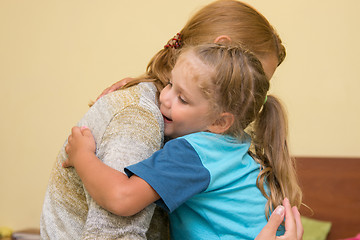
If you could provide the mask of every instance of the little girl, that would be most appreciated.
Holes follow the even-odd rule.
[[[116,214],[124,216],[134,215],[153,202],[170,212],[171,239],[254,239],[266,223],[268,214],[287,196],[293,203],[300,198],[300,191],[297,184],[292,160],[289,156],[286,140],[286,119],[280,103],[275,97],[266,95],[270,85],[259,60],[250,52],[239,46],[227,46],[216,44],[207,44],[183,49],[171,73],[169,84],[160,92],[160,110],[163,115],[165,124],[165,135],[174,139],[166,143],[164,147],[149,158],[125,169],[128,176],[105,165],[95,156],[95,142],[89,130],[74,127],[65,150],[69,156],[63,167],[74,166],[90,195],[104,208]],[[252,137],[244,132],[250,123],[254,123]]]

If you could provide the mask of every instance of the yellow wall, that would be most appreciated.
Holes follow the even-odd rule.
[[[177,3],[164,0],[149,1],[117,0],[31,0],[0,0],[0,7],[0,105],[1,116],[0,133],[1,158],[0,173],[0,226],[9,226],[16,230],[29,227],[38,227],[42,202],[50,171],[58,151],[69,133],[70,129],[86,111],[88,102],[94,99],[106,87],[125,76],[136,76],[143,72],[150,57],[158,50],[179,30],[194,11],[210,1],[206,0],[183,0]],[[350,0],[341,1],[327,0],[314,1],[310,0],[297,1],[281,0],[249,0],[248,2],[260,10],[278,30],[288,51],[288,57],[274,76],[272,90],[285,101],[289,113],[291,147],[294,155],[330,156],[360,156],[360,110],[359,105],[360,71],[360,34],[358,30],[360,1]]]

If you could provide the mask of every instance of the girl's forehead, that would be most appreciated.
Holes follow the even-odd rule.
[[[184,74],[190,74],[194,76],[192,77],[198,77],[206,75],[207,75],[211,74],[209,73],[210,67],[203,62],[199,58],[195,53],[190,50],[185,52],[180,55],[177,62],[176,63],[175,68],[177,68]]]
[[[203,62],[195,53],[191,52],[185,52],[180,56],[178,60],[179,60],[176,64],[172,74],[174,82],[181,82],[182,88],[187,90],[189,92],[193,91],[197,91],[198,95],[203,97],[205,92],[209,92],[210,88],[212,88],[213,84],[213,76],[215,70],[208,65]]]

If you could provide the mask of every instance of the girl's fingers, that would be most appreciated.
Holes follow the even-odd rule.
[[[74,126],[71,131],[72,132],[71,135],[81,134],[81,130],[80,127]]]

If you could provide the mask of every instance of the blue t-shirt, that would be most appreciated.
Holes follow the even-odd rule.
[[[267,201],[255,184],[261,167],[248,153],[251,141],[241,142],[233,137],[204,132],[200,132],[184,136],[167,142],[162,150],[158,151],[151,157],[139,163],[129,166],[125,170],[129,176],[134,174],[145,180],[162,198],[156,202],[170,213],[171,239],[204,239],[208,240],[215,239],[254,239],[267,222],[265,215],[265,205]]]

